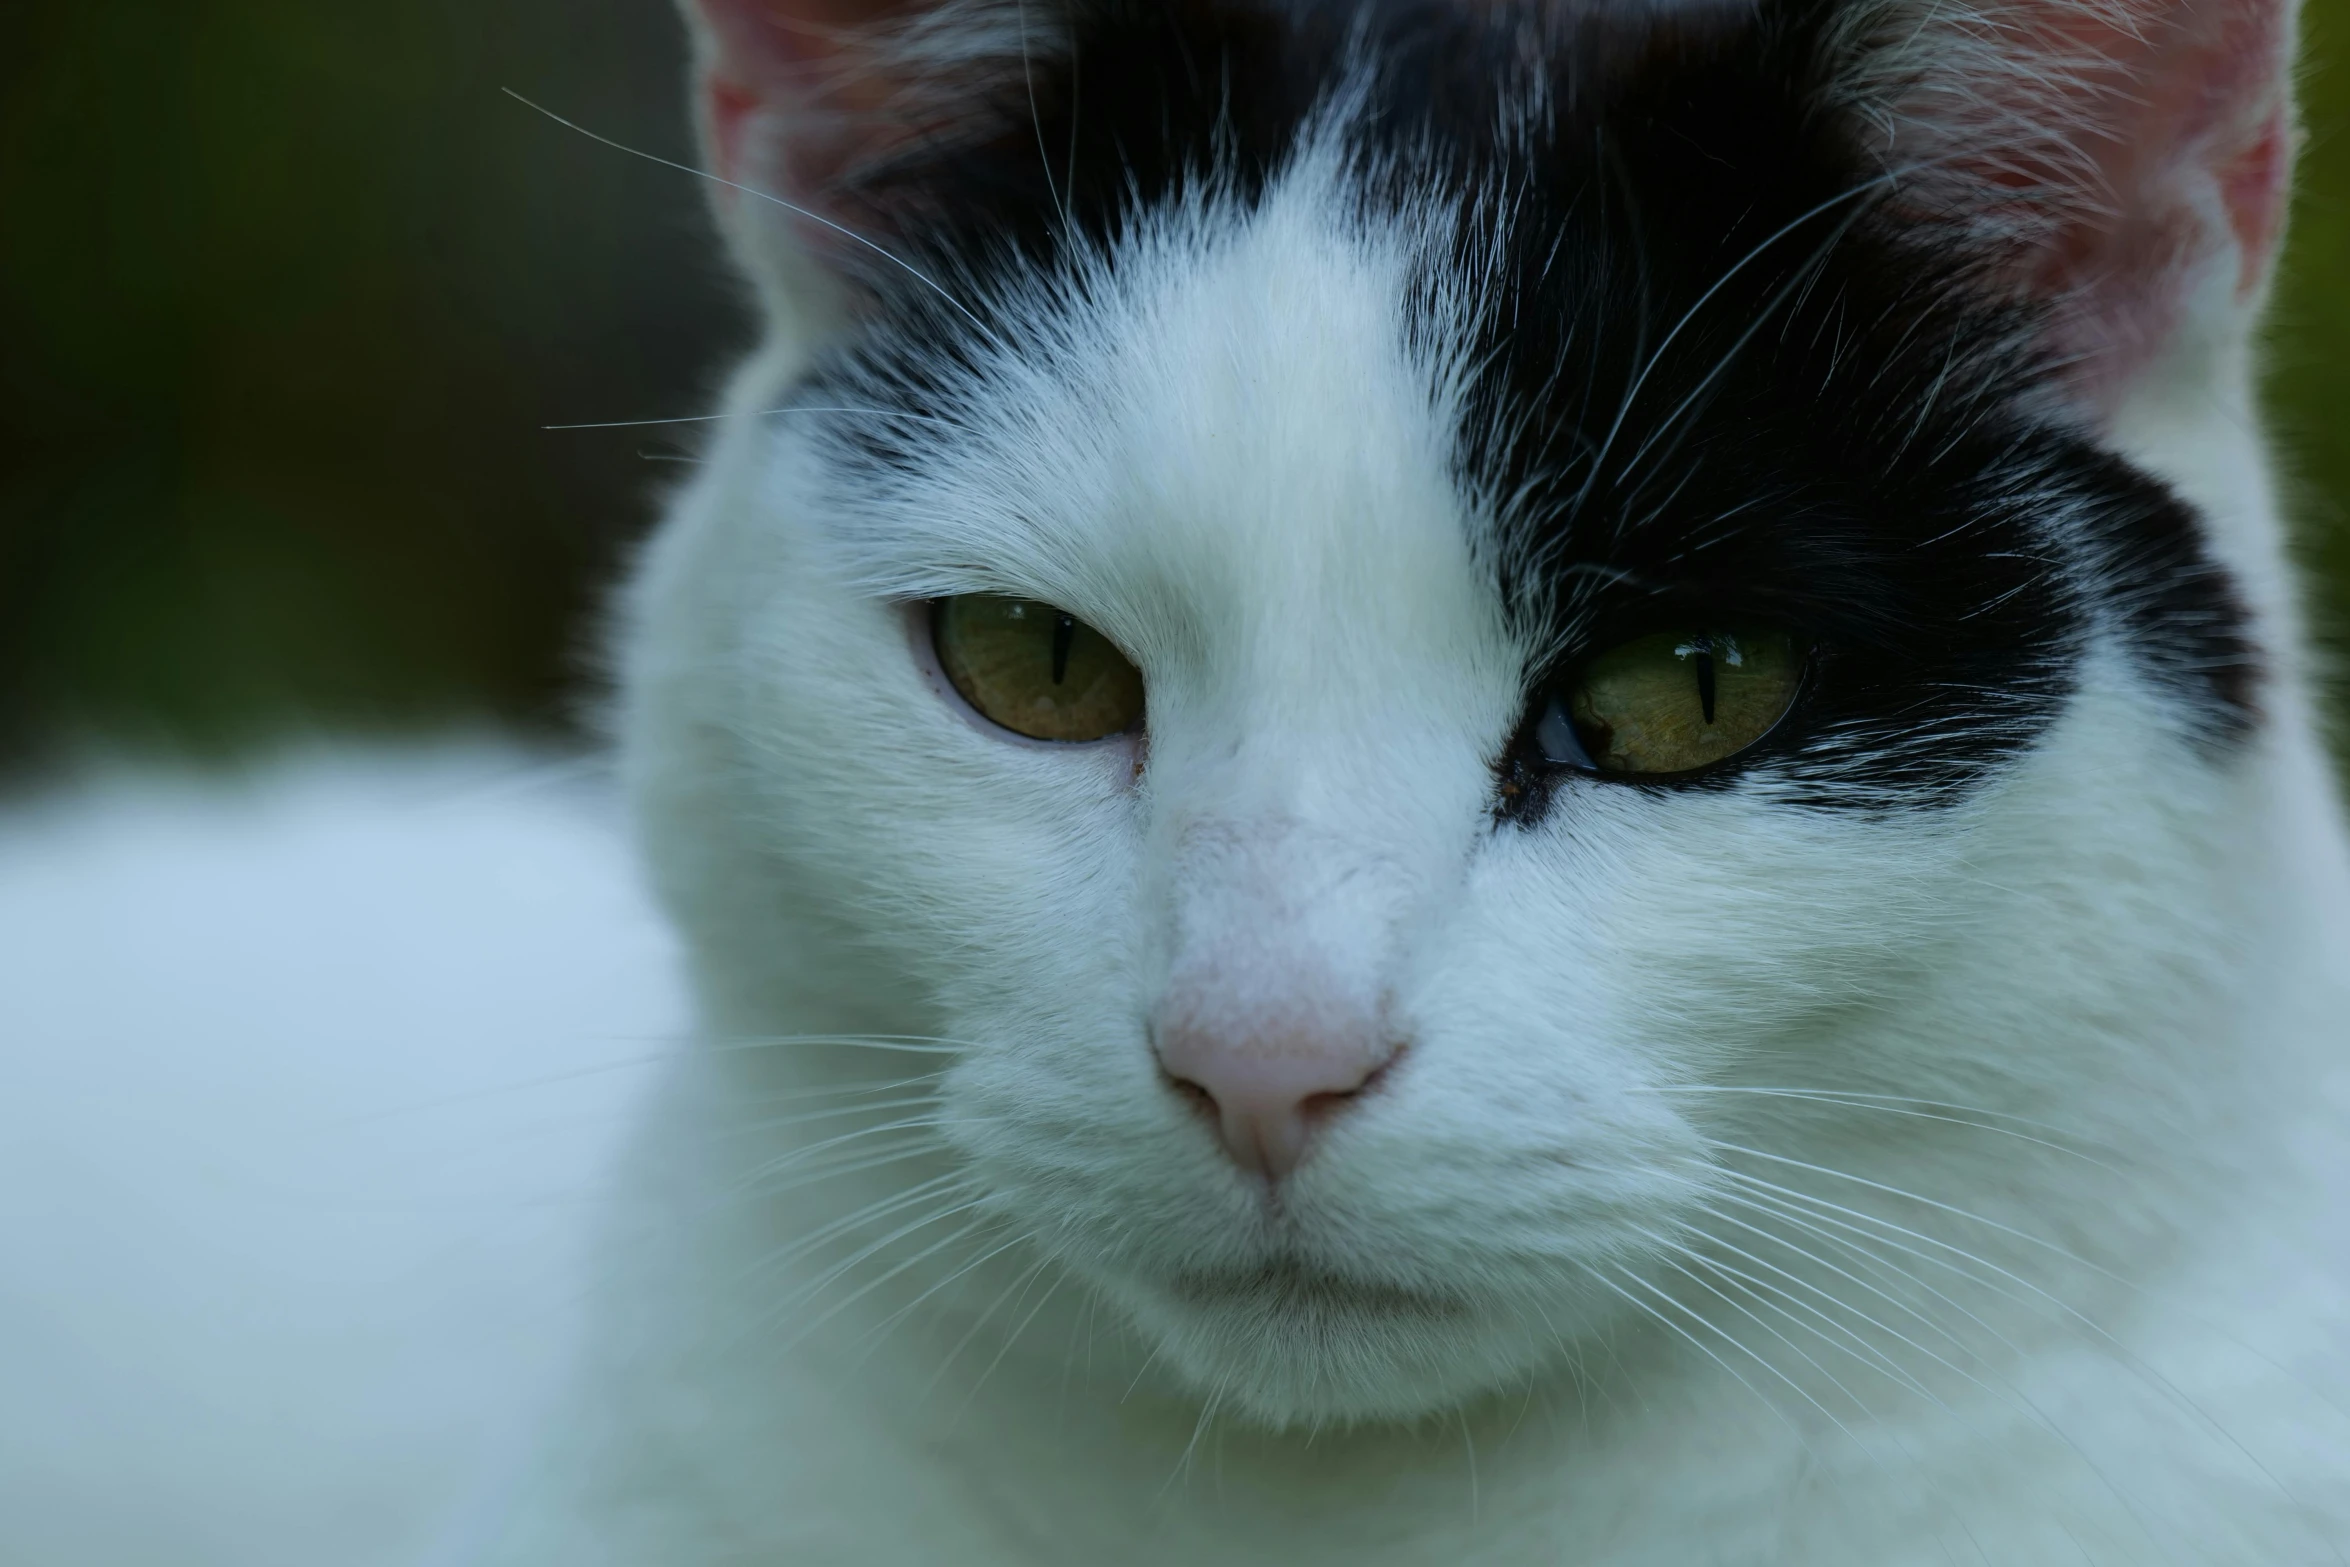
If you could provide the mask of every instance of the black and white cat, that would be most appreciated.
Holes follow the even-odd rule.
[[[2350,875],[2250,391],[2248,343],[2279,232],[2291,141],[2286,0],[1450,0],[1404,4],[698,0],[702,109],[725,220],[772,328],[627,599],[619,734],[643,846],[688,953],[700,1041],[668,1063],[603,1203],[584,1343],[525,1464],[485,1495],[459,1559],[517,1567],[875,1564],[2290,1564],[2350,1554]]]
[[[644,1130],[603,1265],[602,1330],[508,1557],[533,1563],[2316,1563],[2350,1550],[2344,1062],[2350,875],[2307,690],[2246,362],[2288,170],[2290,6],[2266,0],[1584,3],[891,5],[703,0],[702,103],[725,216],[774,326],[629,599],[623,741],[646,847],[689,948],[708,1045],[677,1065]]]

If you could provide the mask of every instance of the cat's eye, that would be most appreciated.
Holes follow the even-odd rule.
[[[1552,696],[1536,728],[1535,740],[1548,760],[1615,775],[1640,777],[1686,773],[1732,757],[1765,737],[1794,704],[1803,671],[1802,649],[1789,633],[1764,626],[1663,631],[1627,641],[1586,661]]]
[[[1055,607],[1038,601],[986,595],[967,595],[939,600],[933,609],[932,634],[939,665],[962,698],[981,715],[1011,732],[1038,740],[1073,743],[1099,740],[1134,729],[1144,717],[1144,689],[1141,674],[1104,635]]]

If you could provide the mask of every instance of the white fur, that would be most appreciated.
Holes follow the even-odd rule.
[[[2350,903],[2339,821],[2290,657],[2248,750],[2215,760],[2103,631],[2056,726],[2008,776],[1940,814],[1791,811],[1760,789],[1664,797],[1573,783],[1541,829],[1488,827],[1489,764],[1518,701],[1517,668],[1468,545],[1481,524],[1447,480],[1447,375],[1400,349],[1403,236],[1362,233],[1310,158],[1245,219],[1203,203],[1145,232],[1072,313],[1054,299],[993,301],[1062,334],[1059,352],[990,364],[919,476],[883,493],[844,490],[785,421],[737,417],[653,552],[635,598],[624,740],[650,851],[694,956],[712,1051],[680,1065],[640,1144],[635,1190],[671,1213],[608,1254],[605,1331],[506,1560],[537,1562],[2272,1562],[2335,1561],[2349,1516],[2339,1031]],[[1206,922],[1226,950],[1304,940],[1376,970],[1412,1043],[1380,1091],[1329,1126],[1275,1221],[1154,1069],[1140,1022]],[[987,734],[927,670],[905,598],[1002,591],[1063,604],[1129,649],[1151,679],[1150,741],[1053,750]],[[2144,458],[2217,514],[2281,645],[2276,532],[2235,378],[2188,357],[2118,421]],[[1280,1256],[1357,1281],[1361,1294],[1309,1304],[1187,1297],[1182,1279]],[[1817,1199],[1798,1219],[1722,1168],[1712,1140],[1764,1152],[1771,1178]],[[746,372],[731,406],[771,407],[792,373],[788,344]],[[1885,1098],[1874,1111],[1745,1091],[1789,1084]],[[1463,1304],[1438,1320],[1361,1301],[1433,1289]],[[1307,937],[1278,888],[1324,888]],[[865,1082],[888,1108],[844,1113],[836,1095]],[[913,1054],[825,1038],[945,1042]]]

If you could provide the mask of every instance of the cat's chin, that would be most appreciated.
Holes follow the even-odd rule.
[[[1345,1277],[1293,1264],[1276,1263],[1246,1270],[1183,1273],[1148,1284],[1128,1279],[1113,1288],[1151,1341],[1159,1360],[1219,1411],[1277,1429],[1416,1420],[1543,1370],[1555,1341],[1525,1331],[1516,1314],[1458,1295],[1431,1293]]]

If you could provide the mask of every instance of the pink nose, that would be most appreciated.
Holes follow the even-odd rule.
[[[1289,1175],[1302,1160],[1315,1127],[1371,1083],[1393,1059],[1397,1045],[1366,1029],[1288,1028],[1268,1037],[1243,1030],[1211,1030],[1180,1023],[1159,1028],[1156,1041],[1161,1067],[1173,1081],[1203,1097],[1215,1115],[1225,1149],[1243,1169],[1275,1181]]]

